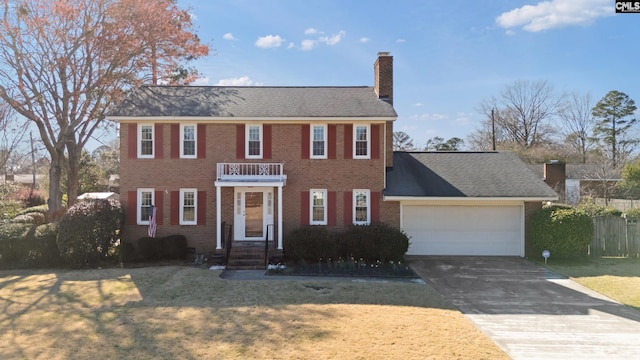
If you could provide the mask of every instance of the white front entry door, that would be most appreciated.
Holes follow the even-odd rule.
[[[254,241],[264,241],[268,230],[269,232],[269,239],[273,241],[273,189],[264,187],[235,187],[234,215],[234,232],[235,240]]]

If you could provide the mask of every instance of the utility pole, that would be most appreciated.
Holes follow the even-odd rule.
[[[495,122],[494,113],[494,109],[492,109],[491,112],[492,131],[492,150],[495,151],[496,151],[496,145],[495,126]]]

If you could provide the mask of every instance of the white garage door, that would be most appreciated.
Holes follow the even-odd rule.
[[[405,232],[411,237],[408,255],[471,255],[494,256],[523,256],[524,231],[523,226],[523,206],[438,206],[416,205],[402,205],[402,226]]]

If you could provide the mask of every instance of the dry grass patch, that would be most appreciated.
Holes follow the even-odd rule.
[[[365,282],[302,280],[232,281],[219,278],[219,272],[185,267],[156,267],[152,268],[36,273],[5,271],[0,273],[0,358],[5,359],[124,359],[214,359],[269,358],[326,359],[344,358],[365,359],[399,358],[406,359],[491,359],[508,357],[462,315],[453,309],[428,285],[402,282]]]

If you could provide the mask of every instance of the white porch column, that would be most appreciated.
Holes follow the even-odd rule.
[[[221,186],[216,185],[216,241],[216,248],[217,250],[222,249],[221,232],[222,231],[221,226]]]
[[[283,222],[282,215],[282,205],[283,201],[282,196],[282,185],[278,186],[278,249],[281,250],[283,249],[283,237],[282,232],[283,234],[282,227]]]

